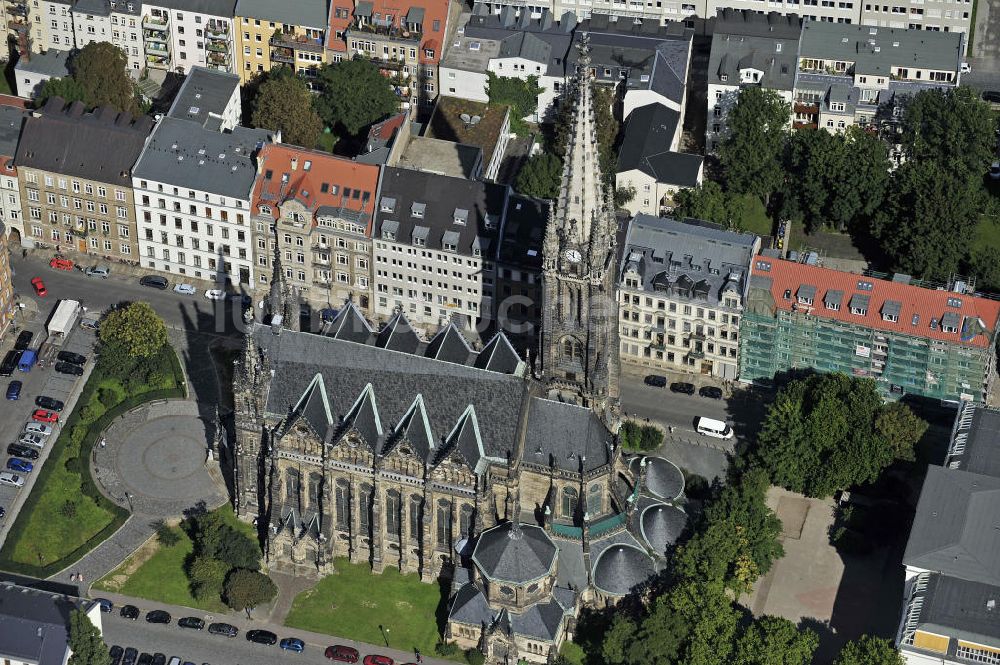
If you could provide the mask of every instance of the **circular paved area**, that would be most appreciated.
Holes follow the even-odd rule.
[[[110,497],[121,505],[128,505],[127,492],[130,496],[135,512],[164,517],[178,515],[202,500],[211,508],[221,503],[226,497],[218,475],[214,461],[206,465],[208,447],[206,424],[198,416],[196,408],[191,402],[170,401],[140,407],[119,419],[105,432],[106,447],[95,446],[94,470],[99,484]]]

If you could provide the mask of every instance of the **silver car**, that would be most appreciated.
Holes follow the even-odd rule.
[[[193,295],[197,293],[197,289],[190,284],[184,283],[175,285],[173,292],[184,295]]]
[[[110,274],[110,268],[106,266],[93,266],[89,267],[85,270],[85,274],[90,277],[96,277],[104,279],[108,278]]]
[[[31,433],[24,433],[19,437],[18,442],[22,444],[34,446],[40,448],[44,447],[45,437],[39,434]]]
[[[0,473],[0,485],[5,485],[17,487],[20,487],[24,485],[24,478],[21,476],[12,472],[4,471]]]
[[[52,430],[51,426],[36,422],[30,422],[25,425],[24,432],[27,433],[37,434],[46,437],[52,434]]]

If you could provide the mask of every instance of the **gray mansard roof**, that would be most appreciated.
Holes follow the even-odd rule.
[[[708,67],[708,80],[710,84],[725,85],[736,87],[740,86],[740,69],[751,68],[762,71],[761,88],[790,91],[794,88],[797,65],[797,51],[802,28],[802,19],[795,15],[766,14],[748,10],[719,9],[716,21]]]
[[[638,275],[642,289],[649,292],[662,291],[678,298],[704,302],[710,305],[718,305],[725,293],[732,292],[743,299],[752,257],[760,242],[756,235],[724,230],[713,224],[696,220],[681,221],[641,214],[635,216],[629,224],[623,251],[620,276],[623,281],[627,275]]]
[[[523,584],[535,581],[551,573],[556,560],[557,549],[552,540],[544,530],[536,525],[516,525],[511,522],[506,522],[481,533],[471,557],[483,575],[491,580],[516,584]]]
[[[15,156],[25,118],[30,115],[30,111],[14,106],[0,105],[0,156],[13,157]]]
[[[997,604],[1000,599],[1000,588],[994,585],[972,582],[945,575],[936,574],[929,577],[926,589],[922,592],[923,601],[919,614],[917,627],[921,630],[994,647],[1000,647],[1000,623],[997,619]]]
[[[67,651],[69,616],[70,610],[77,609],[88,611],[94,602],[16,585],[9,582],[0,582],[0,653],[7,657],[28,662],[37,662],[43,665],[61,665]]]
[[[238,0],[235,7],[235,15],[239,17],[246,17],[295,26],[309,27],[326,31],[328,25],[327,4],[325,0],[295,0],[288,2],[277,2],[273,0]]]

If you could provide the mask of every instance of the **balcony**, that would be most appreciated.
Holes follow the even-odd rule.
[[[402,28],[390,25],[373,24],[367,23],[357,23],[349,29],[355,30],[362,34],[383,36],[396,40],[404,40],[419,43],[422,38],[422,30]]]
[[[799,130],[800,129],[817,129],[817,122],[801,121],[793,121],[793,129]]]
[[[153,41],[151,42],[146,42],[145,47],[146,52],[162,56],[168,55],[169,51],[167,46],[163,43]]]
[[[290,50],[300,50],[317,53],[324,53],[325,47],[322,38],[311,38],[304,35],[297,35],[290,33],[286,33],[276,30],[268,43],[273,47],[282,48]]]
[[[221,23],[208,26],[205,31],[206,38],[210,40],[229,40],[229,31],[226,25]]]
[[[808,103],[796,101],[793,106],[794,113],[812,115],[819,113],[819,106],[818,102]]]
[[[154,30],[146,29],[144,32],[144,40],[147,44],[162,43],[166,43],[168,39],[168,32],[165,30],[160,30],[158,29]]]
[[[690,350],[686,355],[687,358],[695,360],[700,360],[705,358],[705,354],[704,351],[694,350]]]
[[[160,56],[147,54],[146,58],[147,66],[151,68],[157,69],[170,70],[170,58],[166,56]]]
[[[143,28],[164,29],[168,26],[169,20],[167,17],[144,16],[142,23]]]
[[[272,62],[278,62],[292,64],[295,62],[294,53],[293,49],[283,48],[271,48],[270,58]]]
[[[206,48],[209,52],[220,53],[229,53],[229,45],[228,41],[211,41],[206,44]]]
[[[207,62],[211,65],[219,67],[227,67],[230,63],[230,57],[229,53],[221,53],[209,51],[207,54]]]
[[[7,13],[11,15],[23,17],[27,17],[28,13],[27,5],[23,3],[19,2],[8,4],[7,9]]]

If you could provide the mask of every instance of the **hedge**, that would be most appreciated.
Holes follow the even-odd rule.
[[[101,507],[114,515],[111,522],[100,531],[66,556],[44,566],[33,565],[11,559],[9,555],[14,549],[16,543],[24,536],[28,516],[35,510],[48,477],[52,472],[53,464],[43,464],[32,489],[37,491],[30,492],[9,531],[3,548],[0,552],[0,568],[15,573],[42,578],[46,578],[62,570],[81,558],[117,531],[129,517],[129,511],[108,500],[98,489],[90,470],[90,458],[94,444],[115,419],[144,403],[158,400],[187,397],[185,379],[175,352],[171,349],[168,355],[176,387],[149,391],[131,396],[108,410],[87,427],[80,444],[77,462],[80,466],[81,493],[91,498]],[[109,377],[102,372],[99,358],[98,363],[81,392],[76,407],[66,420],[46,461],[60,459],[65,448],[72,441],[74,428],[81,422],[80,410],[90,403],[103,380]]]

